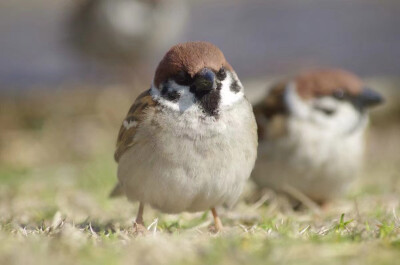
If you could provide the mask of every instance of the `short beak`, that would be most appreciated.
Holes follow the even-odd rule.
[[[203,68],[195,77],[194,85],[197,92],[207,92],[212,90],[216,87],[215,82],[215,73],[211,70],[207,68]]]
[[[380,104],[384,102],[384,98],[377,92],[373,90],[368,88],[364,88],[361,93],[357,96],[354,98],[356,105],[358,105],[362,109],[375,106]]]

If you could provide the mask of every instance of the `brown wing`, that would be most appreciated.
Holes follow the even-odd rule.
[[[150,90],[147,90],[139,95],[129,110],[127,115],[122,124],[119,132],[117,141],[116,150],[114,156],[115,160],[118,162],[122,154],[128,149],[134,145],[134,137],[136,133],[137,129],[140,125],[144,118],[143,114],[146,109],[156,106],[156,102],[152,98],[150,94]]]
[[[276,84],[269,90],[267,96],[260,102],[253,107],[257,123],[259,141],[265,140],[267,138],[273,138],[285,133],[286,129],[285,122],[287,111],[284,101],[284,92],[287,85],[287,81],[283,81]]]

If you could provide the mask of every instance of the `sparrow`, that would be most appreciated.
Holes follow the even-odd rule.
[[[260,188],[268,187],[279,192],[288,193],[293,190],[320,204],[343,195],[357,178],[358,173],[362,166],[365,144],[365,133],[369,119],[368,114],[368,109],[383,102],[382,96],[378,93],[365,87],[361,79],[352,73],[339,69],[318,69],[301,73],[297,76],[278,82],[269,89],[267,95],[253,107],[258,127],[259,144],[258,149],[258,158],[253,172],[252,178]]]
[[[111,195],[123,194],[131,201],[139,201],[139,209],[136,220],[137,225],[143,225],[143,209],[146,204],[165,213],[196,212],[211,209],[217,232],[223,228],[215,207],[225,205],[229,207],[235,204],[254,166],[258,145],[256,124],[252,106],[244,95],[243,87],[237,75],[218,47],[208,42],[188,42],[173,46],[165,55],[157,67],[150,89],[140,94],[131,107],[120,129],[114,158],[118,163],[118,183]]]
[[[80,3],[75,5],[71,13],[68,25],[71,43],[80,53],[109,65],[113,63],[120,64],[124,64],[129,66],[136,65],[146,60],[153,54],[170,47],[183,32],[187,23],[187,6],[184,1],[178,0],[81,0]]]

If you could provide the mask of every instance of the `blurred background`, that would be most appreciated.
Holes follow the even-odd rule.
[[[351,194],[391,194],[399,190],[400,138],[399,122],[400,114],[400,2],[395,0],[304,0],[300,1],[280,0],[263,1],[257,0],[214,1],[142,0],[57,0],[1,0],[0,8],[0,184],[0,203],[0,218],[15,218],[27,221],[39,219],[44,215],[51,215],[58,210],[80,219],[90,215],[104,218],[103,211],[119,211],[108,204],[107,195],[114,183],[116,166],[113,160],[114,145],[121,121],[137,94],[150,86],[152,76],[158,62],[171,45],[184,41],[200,40],[212,42],[221,48],[243,82],[251,101],[257,101],[269,83],[283,76],[312,67],[340,67],[356,73],[365,79],[368,85],[383,93],[387,99],[387,104],[372,113],[367,172],[362,183]],[[120,211],[118,216],[131,216],[129,211]]]
[[[125,264],[167,264],[177,258],[203,257],[206,261],[192,264],[215,264],[224,257],[231,264],[274,261],[270,264],[337,264],[347,260],[365,260],[367,264],[392,264],[398,257],[400,219],[395,215],[400,205],[400,1],[396,0],[190,0],[0,0],[0,264],[117,264],[116,259]],[[225,226],[241,237],[210,237],[208,231],[211,218],[205,214],[164,215],[147,207],[144,218],[159,230],[169,232],[145,240],[133,238],[132,223],[137,206],[124,199],[109,200],[108,195],[116,181],[116,166],[113,156],[117,134],[122,121],[138,93],[149,88],[157,63],[170,46],[179,42],[194,40],[210,41],[220,47],[244,84],[247,95],[252,102],[259,100],[268,85],[280,78],[313,67],[340,67],[360,75],[368,85],[385,95],[386,103],[372,111],[365,168],[360,181],[345,198],[341,198],[319,215],[312,211],[294,212],[270,192],[254,205],[241,201],[234,211],[221,213]],[[173,235],[178,235],[185,240],[177,240]],[[172,236],[161,240],[164,234]],[[384,258],[386,263],[375,262]]]
[[[0,89],[16,89],[48,86],[53,89],[59,86],[76,82],[104,83],[104,79],[110,75],[109,71],[104,71],[104,62],[92,57],[84,56],[90,50],[101,50],[97,53],[105,52],[100,47],[108,44],[116,54],[116,49],[110,43],[111,33],[95,34],[111,24],[120,31],[130,31],[123,34],[141,34],[139,30],[156,32],[158,39],[148,33],[146,37],[153,42],[151,51],[147,51],[143,57],[144,70],[152,74],[160,58],[173,43],[191,40],[206,40],[214,43],[221,48],[242,79],[271,75],[280,75],[294,72],[309,66],[340,66],[363,76],[400,76],[400,16],[400,2],[393,0],[374,1],[370,0],[309,0],[293,1],[289,0],[207,1],[148,0],[144,1],[113,1],[61,0],[57,1],[41,0],[3,0],[0,4]],[[129,49],[143,52],[140,44],[149,46],[150,41],[147,43],[143,41],[138,44],[132,41],[119,45],[120,51]],[[90,10],[94,5],[81,12],[87,2],[106,2],[97,5],[98,11]],[[164,6],[150,9],[133,3],[143,2]],[[86,50],[76,49],[77,42],[86,42]],[[161,24],[153,18],[163,16]],[[78,27],[84,32],[76,33]]]

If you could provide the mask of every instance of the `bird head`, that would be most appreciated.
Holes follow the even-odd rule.
[[[157,67],[154,78],[152,88],[153,94],[159,97],[160,103],[177,110],[184,111],[192,107],[196,107],[202,110],[205,115],[217,117],[221,110],[233,105],[234,103],[243,98],[243,87],[233,69],[224,56],[221,50],[213,44],[206,42],[188,42],[173,46],[165,55]]]

